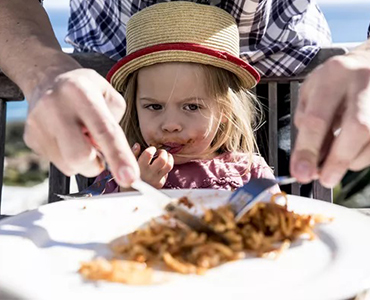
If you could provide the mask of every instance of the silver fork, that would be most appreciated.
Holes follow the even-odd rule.
[[[228,204],[229,204],[235,216],[235,221],[238,222],[252,207],[255,204],[262,200],[272,187],[277,184],[280,185],[284,185],[293,183],[297,181],[294,177],[282,176],[274,179],[262,178],[258,178],[252,179],[247,183],[235,191],[228,200]]]
[[[78,198],[84,198],[101,195],[105,192],[106,184],[114,179],[111,173],[110,173],[101,180],[94,183],[85,189],[81,191],[78,192],[65,195],[60,194],[56,194],[58,197],[64,200]]]

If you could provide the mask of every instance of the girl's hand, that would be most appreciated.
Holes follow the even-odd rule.
[[[157,149],[153,146],[146,148],[140,155],[140,146],[137,142],[133,147],[134,154],[137,158],[140,169],[141,175],[141,179],[156,188],[162,188],[167,180],[168,174],[172,169],[174,164],[173,156],[165,150],[161,149]]]

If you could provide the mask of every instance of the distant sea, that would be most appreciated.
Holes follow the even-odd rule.
[[[367,29],[370,22],[370,1],[365,3],[330,4],[319,5],[326,18],[332,32],[332,38],[334,43],[358,43],[366,40]],[[63,48],[69,47],[71,46],[64,42],[64,37],[67,31],[67,26],[69,13],[69,9],[49,9],[48,14],[54,29],[57,39]],[[20,102],[11,102],[8,104],[7,115],[7,121],[21,121],[26,118],[28,106],[26,101],[22,101]]]

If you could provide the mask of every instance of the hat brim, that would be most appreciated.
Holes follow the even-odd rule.
[[[260,81],[260,75],[253,67],[243,60],[231,54],[211,49],[198,44],[182,43],[169,43],[167,44],[162,44],[142,49],[128,55],[116,63],[107,74],[107,79],[118,91],[122,92],[125,88],[128,76],[135,71],[143,67],[159,63],[170,62],[188,62],[205,64],[225,69],[235,74],[240,80],[243,87],[249,89],[255,86]]]

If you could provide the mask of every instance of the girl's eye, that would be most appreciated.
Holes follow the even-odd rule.
[[[184,109],[190,111],[195,111],[199,109],[200,109],[200,105],[196,104],[188,104],[184,106]]]
[[[150,110],[160,110],[162,109],[162,105],[158,104],[148,104],[147,106],[146,104],[144,108],[146,108]]]

